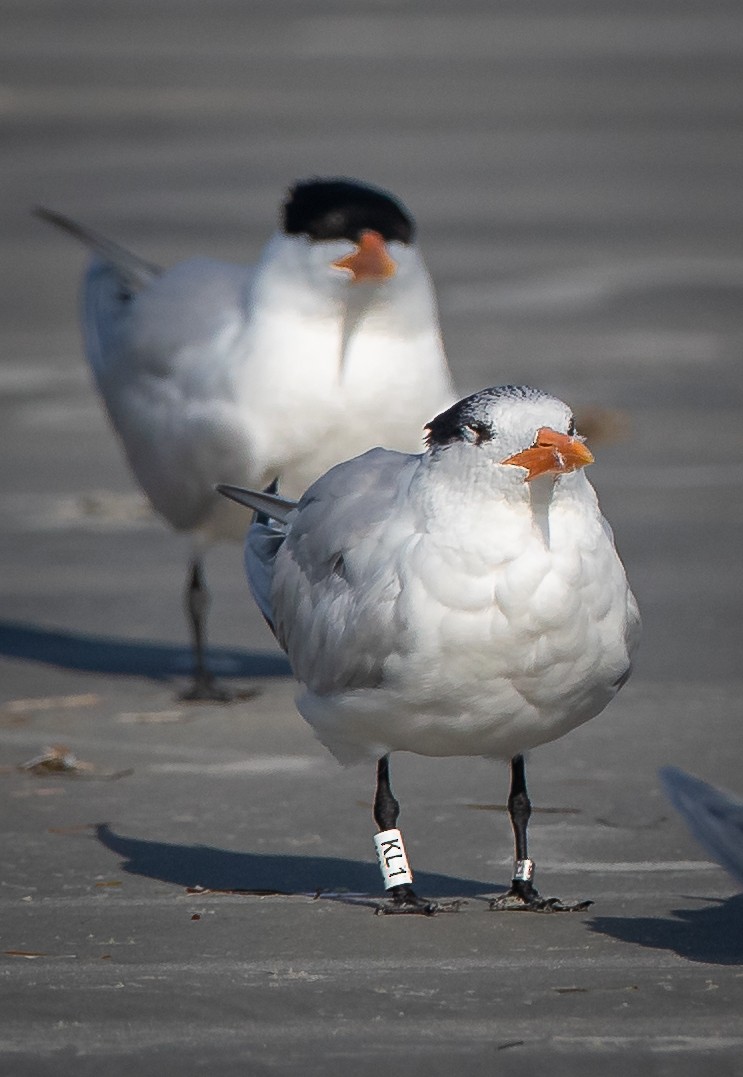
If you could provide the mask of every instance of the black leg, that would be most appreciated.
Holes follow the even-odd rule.
[[[383,756],[377,763],[377,779],[373,810],[374,819],[381,833],[396,831],[399,812],[399,804],[391,789],[389,775],[389,756]],[[391,901],[377,907],[377,912],[385,914],[415,913],[431,916],[438,908],[437,904],[420,899],[415,893],[410,883],[406,882],[388,888],[387,893]],[[400,864],[405,864],[404,854],[401,847],[401,840],[391,839],[386,844],[388,864],[386,873],[381,861],[385,854],[384,850],[380,850],[380,867],[386,880],[394,875]]]
[[[206,665],[205,655],[206,647],[206,616],[209,604],[209,594],[206,585],[200,558],[196,557],[191,561],[186,592],[186,609],[191,628],[195,669],[192,686],[181,694],[182,700],[225,702],[231,699],[230,693],[219,687]]]
[[[570,911],[580,911],[589,907],[593,902],[584,901],[568,905],[555,898],[542,898],[533,884],[535,865],[528,857],[527,830],[531,812],[531,806],[526,785],[524,759],[521,754],[512,758],[510,766],[511,776],[510,790],[507,804],[514,836],[515,859],[513,876],[510,890],[504,896],[491,900],[490,905],[491,910],[519,910],[543,912]]]
[[[373,811],[374,819],[380,831],[390,830],[396,827],[399,814],[399,803],[392,792],[389,775],[389,756],[383,756],[377,763],[377,781],[375,793]]]

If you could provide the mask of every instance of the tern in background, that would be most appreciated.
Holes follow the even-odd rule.
[[[711,785],[677,768],[668,766],[661,769],[659,773],[664,789],[674,807],[678,810],[693,836],[738,883],[743,883],[743,800]]]
[[[582,469],[594,459],[578,434],[569,408],[556,398],[524,386],[487,389],[458,402],[428,424],[426,451],[414,456],[376,448],[327,472],[298,501],[223,486],[220,492],[260,513],[247,534],[246,569],[254,597],[288,657],[301,687],[296,707],[339,761],[377,763],[374,809],[380,867],[391,898],[384,911],[432,912],[437,906],[416,895],[397,824],[399,806],[390,788],[388,753],[405,750],[427,756],[480,756],[511,761],[511,785],[508,804],[515,840],[515,865],[511,888],[493,907],[553,911],[587,907],[541,897],[535,887],[526,841],[530,806],[526,788],[523,752],[559,737],[602,711],[627,679],[640,628],[639,614],[608,526]]]
[[[256,268],[196,257],[164,271],[50,209],[37,209],[37,215],[67,231],[91,248],[94,256],[83,284],[82,323],[86,351],[100,392],[134,475],[157,512],[176,530],[190,533],[194,540],[186,593],[195,659],[195,680],[185,698],[226,699],[207,668],[205,650],[206,589],[201,559],[210,542],[244,538],[244,513],[215,494],[216,483],[245,483],[262,488],[277,479],[288,496],[297,496],[329,467],[378,444],[413,453],[422,447],[420,430],[426,418],[455,399],[441,340],[434,290],[416,242],[412,216],[391,194],[355,180],[314,179],[296,183],[284,203],[280,230],[269,241]]]

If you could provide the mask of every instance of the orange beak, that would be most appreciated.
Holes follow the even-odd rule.
[[[550,473],[561,474],[569,473],[592,463],[595,459],[586,446],[579,438],[556,432],[550,428],[544,427],[538,431],[533,446],[502,461],[503,464],[509,464],[525,468],[528,473],[525,481],[530,481],[539,476]]]
[[[332,263],[332,267],[350,272],[353,284],[363,281],[377,281],[390,278],[396,273],[397,265],[388,253],[384,239],[380,233],[372,230],[366,230],[362,233],[356,250],[349,255]]]

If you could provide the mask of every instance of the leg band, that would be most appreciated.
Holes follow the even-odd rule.
[[[513,881],[532,882],[535,870],[535,864],[531,859],[515,860],[513,875]]]
[[[390,829],[374,835],[375,844],[380,868],[384,881],[385,890],[403,884],[411,884],[413,877],[406,855],[401,833],[398,829]]]

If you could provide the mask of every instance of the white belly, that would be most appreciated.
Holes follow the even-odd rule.
[[[523,554],[488,571],[474,572],[471,558],[462,566],[437,564],[429,548],[419,560],[425,569],[407,576],[398,604],[399,617],[406,627],[395,650],[387,659],[379,685],[322,697],[308,691],[298,699],[298,707],[323,742],[342,761],[354,762],[400,749],[430,756],[471,755],[505,758],[554,739],[599,713],[611,700],[628,669],[635,636],[632,620],[635,608],[621,564],[606,535],[590,536],[590,549],[525,549]]]

